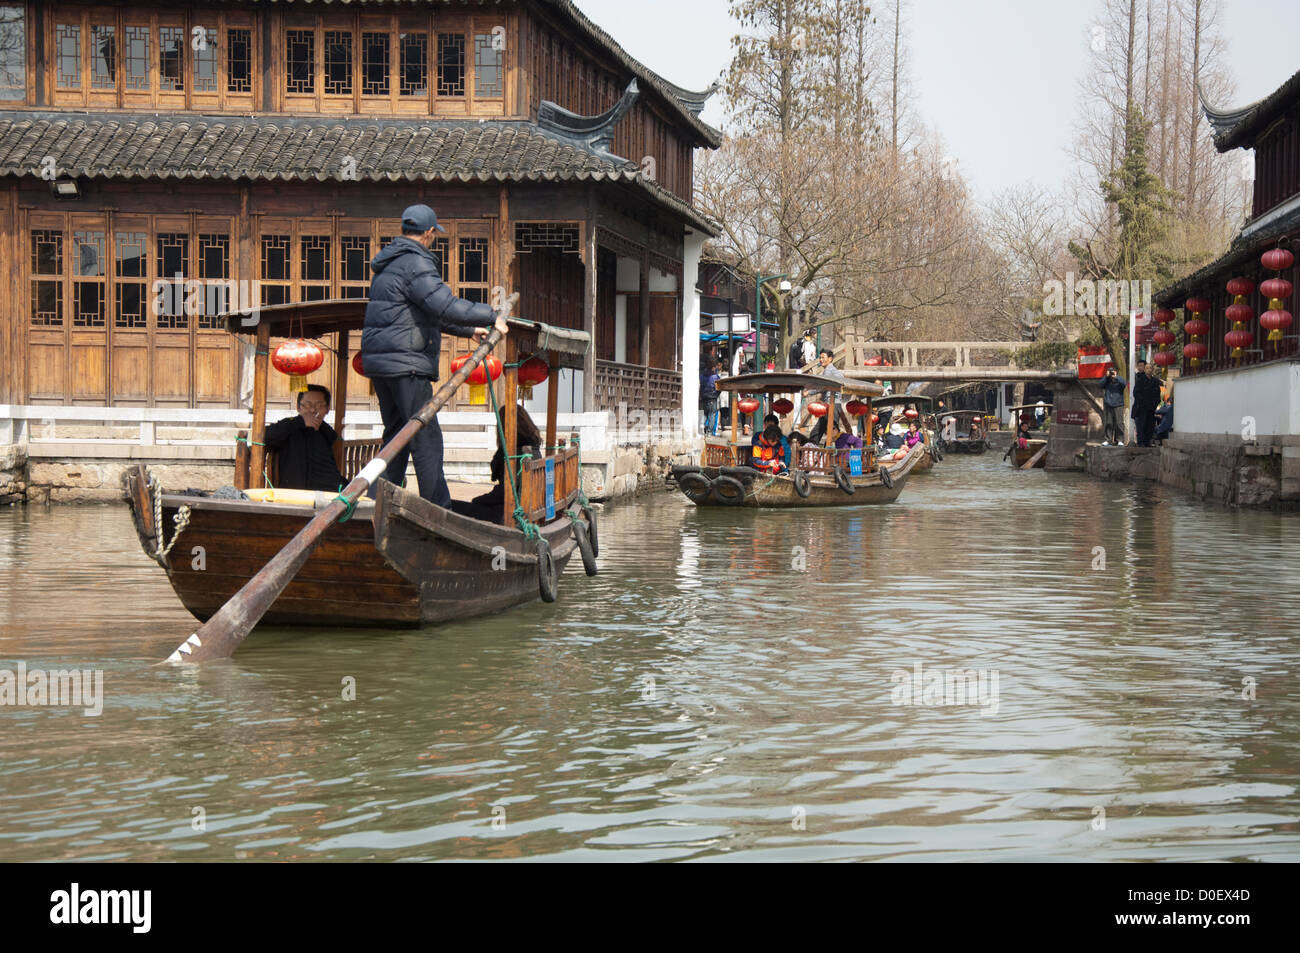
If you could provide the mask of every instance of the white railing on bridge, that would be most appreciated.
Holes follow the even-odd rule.
[[[994,342],[982,341],[938,341],[934,342],[916,341],[869,341],[851,340],[836,351],[836,358],[847,356],[849,367],[863,367],[869,354],[888,352],[902,353],[904,359],[901,366],[915,367],[924,366],[972,367],[971,351],[1015,351],[1034,343],[1027,341]],[[920,353],[924,351],[952,351],[952,362],[934,365],[920,365]]]

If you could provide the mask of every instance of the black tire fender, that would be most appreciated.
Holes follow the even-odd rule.
[[[580,553],[584,569],[588,576],[596,576],[598,571],[595,556],[589,535],[588,525],[580,520],[572,524],[572,531]]]
[[[884,466],[879,466],[879,474],[882,485],[886,488],[892,488],[894,484],[893,478],[888,468]]]
[[[807,472],[800,470],[792,470],[790,473],[796,493],[802,498],[807,498],[811,492],[811,482]]]
[[[593,557],[599,557],[599,546],[597,522],[595,511],[589,507],[582,507],[581,514],[587,524],[587,532]]]
[[[698,466],[688,465],[673,465],[670,471],[674,480],[680,484],[682,477],[689,473],[700,473],[702,469]]]
[[[852,495],[856,489],[848,474],[842,467],[836,466],[833,470],[833,475],[836,483],[839,488],[848,495]]]
[[[712,488],[715,496],[725,505],[741,505],[744,501],[746,495],[745,486],[737,478],[729,476],[718,476],[712,483]]]
[[[555,602],[557,597],[557,575],[555,563],[547,540],[538,538],[536,545],[538,560],[538,574],[539,592],[543,601],[550,603]]]
[[[688,499],[697,504],[702,504],[708,499],[712,492],[712,482],[699,471],[684,473],[679,481],[679,486]]]
[[[758,471],[752,467],[737,467],[728,466],[719,468],[719,474],[739,480],[742,483],[748,483],[753,481],[758,475]]]

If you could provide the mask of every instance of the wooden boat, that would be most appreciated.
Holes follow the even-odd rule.
[[[890,395],[873,400],[872,404],[873,410],[878,411],[883,408],[889,408],[906,415],[909,410],[913,411],[914,416],[908,414],[908,420],[917,420],[922,435],[924,451],[912,469],[911,474],[929,473],[932,469],[935,463],[942,460],[943,452],[939,446],[935,422],[931,409],[935,399],[925,395]]]
[[[336,523],[261,621],[269,625],[380,627],[414,626],[487,613],[554,595],[554,580],[577,550],[594,571],[595,517],[584,504],[579,519],[568,516],[571,507],[582,503],[578,446],[556,447],[556,381],[559,367],[581,367],[588,334],[511,318],[506,344],[503,412],[507,454],[515,454],[517,362],[534,353],[546,360],[550,370],[544,458],[521,461],[519,503],[544,546],[508,520],[515,508],[513,485],[506,479],[502,522],[488,522],[442,508],[380,477],[374,502],[362,500],[347,521]],[[333,427],[341,435],[346,403],[348,334],[363,324],[366,300],[350,299],[263,307],[256,326],[243,327],[244,314],[228,315],[230,331],[257,335],[252,435],[238,443],[233,485],[256,499],[229,499],[164,492],[142,465],[129,470],[123,479],[141,546],[161,565],[181,602],[197,618],[205,622],[309,521],[317,508],[334,499],[332,494],[262,488],[264,473],[275,473],[273,454],[263,453],[270,336],[292,332],[308,338],[338,332],[338,356]],[[335,445],[344,478],[351,479],[377,449],[379,440],[339,441]]]
[[[982,411],[968,410],[950,410],[942,413],[939,421],[941,429],[940,434],[942,451],[963,454],[983,454],[987,451],[986,431]],[[951,418],[955,423],[950,426],[947,422]]]
[[[897,499],[924,450],[919,446],[896,460],[878,461],[874,448],[869,445],[860,450],[834,448],[836,421],[848,418],[837,412],[838,397],[866,398],[866,419],[871,415],[870,399],[884,393],[879,385],[799,373],[760,373],[734,376],[719,382],[718,387],[737,393],[770,397],[807,391],[823,395],[827,406],[825,446],[803,445],[793,450],[792,468],[786,474],[769,474],[749,466],[752,448],[750,442],[706,443],[700,465],[674,468],[673,476],[682,492],[697,506],[792,507],[846,506],[890,503]],[[733,399],[732,435],[737,432],[738,400]]]
[[[1013,418],[1018,421],[1012,433],[1011,442],[1004,459],[1009,459],[1013,468],[1020,469],[1045,468],[1047,439],[1027,437],[1027,446],[1023,448],[1019,447],[1020,424],[1028,421],[1033,427],[1039,405],[1035,403],[1008,407],[1007,410],[1013,412]],[[1050,415],[1052,405],[1043,403],[1042,408]]]

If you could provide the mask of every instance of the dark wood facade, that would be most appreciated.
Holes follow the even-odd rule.
[[[9,278],[0,283],[0,403],[237,407],[245,351],[214,317],[228,306],[367,295],[369,259],[394,235],[402,208],[419,201],[432,205],[448,231],[439,248],[445,280],[461,296],[490,301],[495,288],[520,291],[522,315],[594,334],[585,376],[586,409],[679,402],[684,229],[709,227],[690,207],[693,148],[716,146],[716,136],[668,84],[629,58],[566,0],[488,3],[424,3],[199,3],[156,10],[123,3],[0,3],[0,168],[0,257]],[[545,102],[585,117],[611,110],[635,82],[641,92],[595,141],[538,120]],[[616,287],[620,262],[637,273],[635,287]],[[336,371],[329,356],[313,379],[332,385]],[[288,402],[287,382],[275,380],[270,399]],[[443,360],[464,350],[464,343],[447,340]],[[355,378],[348,390],[363,401],[367,387]],[[624,351],[614,350],[616,307]]]

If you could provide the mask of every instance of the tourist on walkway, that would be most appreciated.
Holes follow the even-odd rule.
[[[1133,405],[1131,415],[1136,427],[1138,446],[1151,447],[1155,425],[1155,412],[1160,402],[1160,378],[1147,373],[1147,361],[1139,360],[1133,390]]]
[[[1122,445],[1124,441],[1124,434],[1121,422],[1121,413],[1128,382],[1118,377],[1114,365],[1108,366],[1102,385],[1104,417],[1103,445]]]
[[[717,432],[719,403],[719,394],[716,386],[720,376],[721,362],[716,362],[706,368],[705,372],[701,375],[700,394],[705,416],[705,431],[708,435],[716,436]]]

